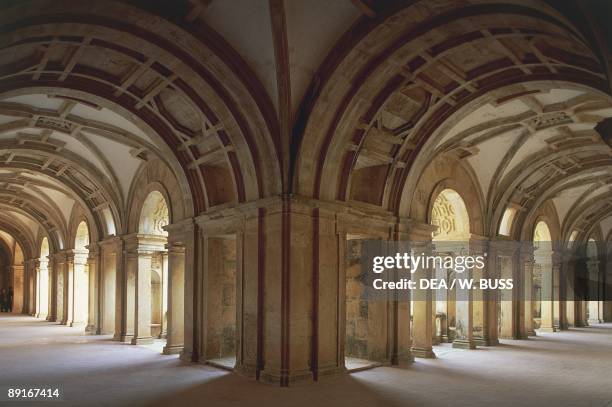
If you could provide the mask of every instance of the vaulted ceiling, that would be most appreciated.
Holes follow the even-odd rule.
[[[612,176],[610,149],[593,128],[612,113],[606,36],[587,23],[594,9],[562,7],[549,2],[485,1],[253,0],[101,1],[65,2],[35,0],[2,2],[0,16],[0,229],[21,234],[20,240],[34,242],[44,230],[54,248],[66,247],[74,207],[82,208],[94,232],[100,237],[124,232],[132,182],[142,164],[155,157],[175,173],[192,214],[282,193],[297,193],[322,199],[365,203],[402,216],[409,212],[409,199],[426,164],[444,153],[460,160],[473,170],[487,203],[492,233],[507,206],[516,207],[524,222],[545,202],[551,201],[568,231],[612,228],[610,193]]]

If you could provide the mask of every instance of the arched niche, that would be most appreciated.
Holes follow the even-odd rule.
[[[433,240],[438,241],[465,240],[470,238],[470,218],[464,201],[460,195],[453,189],[448,188],[441,191],[437,196],[432,204],[430,218],[432,224],[439,228],[433,234]]]
[[[165,198],[163,194],[156,190],[149,193],[143,204],[139,220],[138,233],[150,235],[160,235],[167,236],[167,232],[162,228],[169,224],[170,215],[168,206]]]
[[[412,198],[409,218],[417,222],[432,224],[432,209],[435,201],[444,190],[451,190],[460,196],[468,215],[468,233],[482,235],[484,230],[484,197],[474,173],[469,164],[460,162],[452,157],[439,156],[427,166],[420,176],[417,185],[416,192]]]
[[[470,234],[470,217],[465,202],[459,193],[453,189],[440,186],[435,190],[439,190],[430,207],[429,220],[431,224],[437,226],[437,230],[432,233],[436,254],[443,256],[457,256],[464,255],[469,246]],[[457,338],[457,324],[458,320],[457,307],[458,303],[457,292],[454,288],[435,290],[434,309],[436,325],[436,338],[441,341],[452,342]],[[454,270],[436,266],[435,272],[435,278],[447,281],[451,281],[458,276]]]

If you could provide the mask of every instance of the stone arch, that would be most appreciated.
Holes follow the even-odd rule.
[[[185,195],[191,197],[190,212],[198,213],[218,203],[241,202],[279,192],[281,185],[277,152],[278,127],[266,104],[266,99],[257,98],[253,85],[236,73],[235,63],[227,63],[226,54],[219,53],[218,36],[197,36],[174,25],[169,21],[130,5],[118,2],[105,3],[83,2],[71,6],[42,1],[3,7],[3,24],[7,32],[17,33],[19,41],[8,40],[7,49],[17,47],[25,51],[41,46],[41,32],[47,32],[52,36],[59,36],[80,49],[96,48],[99,55],[118,61],[120,66],[131,65],[141,73],[165,78],[170,86],[158,88],[156,93],[133,91],[138,82],[126,79],[121,73],[108,71],[109,65],[90,68],[85,58],[88,52],[77,54],[81,58],[57,80],[54,66],[48,66],[31,80],[31,74],[21,75],[17,72],[7,80],[0,81],[0,92],[38,87],[53,93],[106,106],[144,129],[164,153],[156,156],[174,157],[168,161]],[[215,185],[217,177],[232,181],[231,196],[215,196],[216,186],[207,185],[207,177]],[[155,55],[155,60],[147,60],[146,55]],[[118,35],[122,36],[121,44],[115,41]],[[116,19],[116,15],[124,16],[121,22]],[[50,46],[43,40],[42,47]]]
[[[128,212],[127,233],[138,233],[140,228],[141,214],[146,201],[150,194],[155,191],[162,196],[167,206],[168,212],[168,220],[170,224],[183,220],[189,215],[186,212],[186,204],[180,190],[177,186],[176,180],[172,173],[158,161],[154,160],[149,163],[144,164],[133,181],[128,200]]]
[[[443,190],[450,189],[455,191],[465,203],[469,220],[469,233],[482,235],[484,227],[483,216],[483,195],[473,177],[473,172],[469,165],[449,157],[440,156],[435,159],[423,172],[417,184],[417,191],[413,198],[413,203],[411,207],[410,218],[419,222],[431,224],[432,207],[437,197]]]
[[[99,232],[95,227],[91,228],[91,219],[88,215],[88,211],[86,211],[80,206],[76,204],[73,208],[69,225],[69,241],[67,244],[67,248],[78,250],[86,250],[85,246],[100,240],[100,236]],[[87,233],[87,242],[85,245],[81,244],[85,241],[85,236],[79,236],[79,233],[83,234],[83,224],[85,224]],[[78,242],[81,246],[77,248],[76,245]]]
[[[528,223],[523,223],[520,228],[520,239],[524,241],[532,241],[533,239],[536,228],[539,222],[544,222],[550,231],[551,241],[555,247],[551,248],[554,249],[559,244],[561,237],[561,229],[556,209],[551,201],[546,201],[536,213],[533,221]]]
[[[138,233],[152,235],[162,235],[167,236],[167,232],[162,228],[169,224],[169,210],[165,196],[156,189],[153,189],[147,196],[143,204],[139,219]]]
[[[365,182],[371,182],[376,191],[367,195],[369,204],[374,202],[401,216],[408,216],[418,175],[432,157],[423,153],[432,134],[465,106],[498,89],[520,83],[563,81],[570,84],[586,86],[596,92],[608,92],[608,85],[602,75],[603,71],[588,42],[557,12],[543,3],[509,4],[492,15],[492,6],[481,4],[464,7],[451,3],[420,14],[414,12],[419,2],[401,6],[367,25],[354,27],[350,34],[342,39],[323,65],[310,94],[305,100],[299,122],[294,129],[301,141],[296,171],[296,191],[322,199],[350,200],[351,187],[356,171],[365,167],[372,168],[369,176],[358,175]],[[499,29],[501,33],[509,29],[517,33],[536,29],[543,35],[541,42],[557,46],[566,41],[568,49],[587,55],[590,68],[564,63],[568,71],[544,72],[535,67],[539,62],[533,62],[533,71],[523,63],[514,64],[510,62],[485,64],[474,74],[478,79],[449,79],[449,89],[423,84],[421,76],[434,64],[439,55],[451,55],[467,43],[486,44]],[[388,126],[381,125],[381,114],[388,114],[398,99],[414,99],[414,108],[394,112],[402,118],[390,133]],[[360,51],[360,44],[370,50],[366,57]],[[484,30],[492,35],[486,40],[483,36]],[[338,106],[335,111],[329,112],[329,106]],[[422,49],[428,49],[428,55],[422,55]],[[453,34],[444,39],[446,31]]]

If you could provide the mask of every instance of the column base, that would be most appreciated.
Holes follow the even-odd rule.
[[[125,343],[131,343],[132,339],[133,339],[133,335],[126,334],[124,335],[116,336],[112,339]]]
[[[348,373],[346,367],[328,366],[330,367],[319,367],[317,370],[317,378],[337,376],[340,375]]]
[[[265,370],[260,373],[260,381],[261,381],[273,384],[278,384],[282,386],[289,386],[291,383],[313,381],[311,370],[300,370],[292,372],[284,373],[284,374],[278,371],[267,371]]]
[[[144,345],[153,343],[153,337],[149,336],[150,337],[133,337],[131,341],[131,344],[134,345]]]
[[[181,354],[181,353],[183,349],[183,345],[181,344],[182,345],[177,345],[167,346],[169,345],[164,346],[162,353],[166,355],[168,355]]]
[[[180,354],[179,359],[184,362],[190,363],[194,362],[193,353],[184,349],[180,352]]]
[[[589,319],[588,321],[588,325],[598,324],[603,322],[602,320],[598,319]]]
[[[545,332],[556,332],[557,330],[554,326],[550,327],[545,327],[541,326],[539,329],[540,331]]]
[[[236,366],[234,370],[234,372],[242,376],[254,379],[257,377],[257,370],[255,365],[242,365],[240,366]]]
[[[411,353],[413,357],[424,358],[436,358],[434,351],[430,348],[411,347]]]
[[[453,343],[452,347],[454,348],[461,349],[476,349],[476,345],[474,341],[475,340],[466,340],[456,339]]]
[[[494,346],[499,345],[499,341],[498,338],[481,337],[477,337],[473,339],[476,346]]]
[[[85,333],[89,335],[94,335],[98,334],[98,332],[97,328],[93,325],[87,325],[85,328]]]
[[[532,329],[528,330],[527,331],[527,337],[534,336],[534,337],[537,336],[536,331]]]
[[[407,353],[409,354],[398,355],[392,359],[391,364],[391,365],[396,366],[406,366],[410,365],[415,362],[414,361],[414,357],[411,353]]]

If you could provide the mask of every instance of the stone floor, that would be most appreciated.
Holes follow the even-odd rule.
[[[111,341],[109,336],[83,336],[78,329],[65,327],[23,316],[0,314],[0,388],[6,391],[7,386],[45,385],[63,387],[64,400],[53,405],[82,405],[229,406],[349,406],[353,407],[400,406],[579,406],[612,407],[612,323],[587,328],[547,334],[525,341],[504,341],[501,346],[474,350],[456,350],[447,346],[437,347],[439,358],[434,360],[419,359],[408,369],[381,367],[344,376],[326,379],[316,384],[302,384],[286,389],[256,382],[208,365],[182,365],[176,356],[163,356],[150,347],[132,346]],[[14,405],[35,405],[21,402]]]

